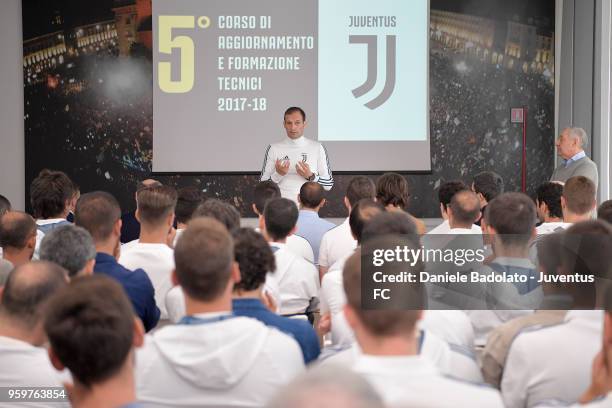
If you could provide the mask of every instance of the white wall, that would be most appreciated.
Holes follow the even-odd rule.
[[[23,209],[25,202],[25,178],[23,102],[22,38],[22,29],[21,0],[3,0],[1,5],[0,20],[0,193],[8,198],[15,209]]]

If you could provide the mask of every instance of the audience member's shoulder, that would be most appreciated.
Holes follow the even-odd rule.
[[[503,403],[499,391],[488,384],[463,380],[449,375],[443,375],[441,381],[442,383],[440,388],[445,390],[450,395],[463,396],[462,401],[470,400],[475,402],[478,401],[478,406],[489,407],[503,407]]]

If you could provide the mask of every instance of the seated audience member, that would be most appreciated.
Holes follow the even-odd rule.
[[[349,223],[349,216],[341,224],[325,233],[322,238],[319,253],[318,263],[321,280],[323,276],[335,262],[350,255],[357,246],[357,242],[352,235]],[[356,176],[350,180],[343,200],[344,204],[350,215],[352,207],[356,205],[360,200],[365,198],[374,199],[376,194],[376,187],[371,179],[365,176]]]
[[[94,273],[107,275],[117,280],[123,287],[131,301],[136,315],[141,319],[146,330],[150,330],[157,325],[161,313],[155,303],[155,291],[150,279],[142,269],[129,270],[118,263],[115,257],[119,254],[121,226],[121,211],[117,200],[108,193],[99,191],[82,195],[77,205],[75,215],[75,224],[84,228],[91,234],[97,252],[95,260]]]
[[[493,260],[479,271],[481,275],[500,274],[523,276],[522,281],[506,282],[483,285],[483,293],[473,293],[468,302],[488,302],[477,308],[489,310],[469,310],[468,314],[474,327],[476,346],[484,346],[489,332],[501,324],[513,318],[528,314],[538,305],[541,298],[541,289],[538,282],[539,274],[529,257],[529,242],[535,235],[536,209],[533,201],[525,193],[502,193],[488,204],[482,224],[483,234],[488,234],[493,243]],[[475,291],[478,285],[470,285]]]
[[[227,406],[240,407],[263,406],[280,388],[304,369],[303,358],[298,343],[289,336],[254,319],[232,315],[232,293],[234,286],[240,279],[240,272],[234,260],[234,250],[231,236],[220,222],[209,218],[198,218],[191,221],[175,247],[175,269],[172,280],[184,290],[187,315],[178,324],[165,326],[146,338],[144,347],[138,351],[136,360],[137,397],[145,406],[168,407],[214,407]]]
[[[315,266],[301,257],[293,253],[286,245],[286,238],[295,232],[298,215],[297,205],[293,201],[283,198],[276,198],[268,201],[265,206],[263,217],[264,227],[263,234],[271,246],[275,256],[276,268],[274,272],[270,274],[271,279],[276,282],[280,296],[279,313],[285,315],[292,315],[308,313],[317,310],[320,286],[318,273]]]
[[[177,195],[177,202],[175,210],[175,218],[177,226],[173,246],[175,246],[178,239],[186,227],[188,222],[191,220],[194,212],[205,199],[203,192],[198,187],[185,187],[178,190]]]
[[[409,215],[417,227],[418,234],[425,234],[426,228],[423,221],[413,216],[407,211],[409,203],[409,189],[407,179],[396,173],[385,173],[377,180],[376,187],[376,200],[382,204],[386,209],[388,211],[404,211]]]
[[[566,229],[572,224],[590,220],[592,216],[592,212],[596,209],[596,187],[591,180],[583,176],[576,176],[567,180],[563,188],[563,192],[561,198],[561,203],[564,225]]]
[[[52,295],[68,283],[67,272],[62,268],[50,262],[39,261],[25,264],[18,267],[11,273],[5,285],[0,301],[0,368],[0,387],[61,387],[64,378],[52,367],[44,347],[46,337],[43,328],[43,316]],[[31,402],[17,405],[31,407],[49,407],[48,403]],[[65,403],[60,405],[54,404],[54,406],[69,406]]]
[[[135,210],[121,215],[122,222],[121,235],[121,243],[127,243],[138,239],[140,232],[140,222],[136,219]],[[152,179],[145,179],[136,185],[135,200],[137,204],[138,191],[150,187],[158,187],[163,185],[159,181]]]
[[[320,247],[320,243],[323,236],[326,232],[335,227],[334,224],[319,217],[318,212],[325,205],[324,191],[323,187],[317,182],[307,182],[302,185],[298,199],[300,207],[296,233],[305,238],[309,243],[313,249],[314,253],[314,263],[318,265],[318,255]]]
[[[474,228],[474,222],[480,218],[480,203],[476,194],[468,190],[463,190],[456,193],[452,198],[447,210],[448,212],[449,229],[448,234],[480,234],[481,232],[480,228]]]
[[[136,216],[141,226],[139,239],[122,245],[119,263],[129,269],[143,269],[149,277],[155,289],[155,301],[161,313],[161,319],[168,319],[165,303],[166,295],[172,287],[171,280],[171,275],[174,265],[173,250],[168,244],[168,239],[172,237],[171,233],[173,228],[174,212],[177,200],[177,194],[174,188],[167,186],[142,188],[137,194],[137,205]]]
[[[40,244],[45,233],[59,226],[69,224],[66,218],[73,209],[76,204],[75,198],[75,185],[67,175],[63,172],[44,169],[39,174],[32,182],[30,186],[30,201],[37,226],[38,233],[34,258],[38,260],[38,252]]]
[[[203,217],[211,217],[222,223],[230,233],[240,227],[240,214],[236,208],[230,204],[218,199],[208,199],[200,204],[194,212],[192,218]]]
[[[19,211],[9,211],[0,218],[0,246],[3,250],[2,255],[4,260],[11,263],[14,268],[30,261],[32,259],[37,241],[37,227],[35,221],[29,214]]]
[[[567,228],[566,224],[563,221],[563,214],[561,204],[561,198],[564,187],[560,182],[544,182],[537,188],[536,195],[536,205],[538,218],[541,223],[536,229],[536,233],[540,235],[549,233]]]
[[[280,391],[266,407],[271,408],[355,408],[384,408],[384,403],[373,387],[362,377],[346,368],[334,366],[323,366],[314,368],[297,377]]]
[[[324,334],[331,329],[332,343],[336,345],[341,344],[350,344],[354,342],[354,338],[344,319],[342,309],[346,303],[346,299],[342,285],[342,271],[344,263],[352,253],[338,260],[324,276],[321,285],[321,314],[322,318],[318,329]],[[349,222],[352,236],[360,246],[362,239],[362,234],[367,222],[385,212],[381,204],[371,199],[362,199],[352,206]],[[403,233],[411,233],[415,231],[415,227],[408,215],[399,213],[394,216],[387,215],[386,218],[393,218],[392,224],[395,229],[404,229]]]
[[[46,315],[44,327],[50,343],[49,356],[54,367],[59,370],[68,369],[72,376],[72,384],[65,387],[73,408],[103,407],[137,407],[134,376],[134,347],[142,346],[144,334],[142,324],[134,315],[132,306],[121,286],[115,281],[107,277],[98,275],[93,277],[78,278],[51,299]]]
[[[596,285],[599,277],[609,281],[610,266],[612,262],[612,229],[607,223],[593,220],[579,223],[572,226],[562,235],[559,275],[582,277],[582,280],[558,286],[557,297],[569,299],[572,303],[573,310],[569,310],[561,324],[521,332],[513,341],[508,354],[500,388],[507,407],[532,407],[541,402],[554,399],[569,403],[577,401],[588,386],[591,363],[601,345],[603,313],[599,310],[589,310],[597,306]],[[595,276],[595,283],[588,283],[587,276]]]
[[[88,231],[81,227],[72,225],[63,225],[52,230],[46,234],[41,243],[40,250],[40,259],[56,263],[66,269],[69,273],[69,277],[73,278],[80,274],[83,275],[93,275],[96,255],[96,248],[92,238]]]
[[[496,173],[491,171],[484,171],[474,176],[472,183],[471,188],[477,195],[480,201],[481,213],[481,218],[474,224],[481,225],[481,220],[484,216],[485,210],[489,202],[490,202],[496,197],[504,192],[504,183],[502,177]]]
[[[558,324],[562,322],[566,314],[565,310],[553,310],[546,308],[542,308],[531,314],[510,320],[491,331],[487,339],[486,345],[481,356],[481,367],[485,381],[499,389],[509,349],[515,337],[523,330],[536,326],[543,327]],[[560,265],[559,253],[561,252],[562,233],[553,233],[545,236],[538,241],[538,255],[540,270],[547,275],[555,276]],[[543,283],[544,302],[548,301],[546,297],[554,298],[555,293],[549,293],[552,284]]]
[[[598,219],[603,220],[611,224],[612,224],[612,200],[607,200],[600,205],[597,211],[597,215]]]
[[[361,352],[352,365],[353,370],[367,379],[390,406],[445,407],[479,406],[488,407],[502,407],[502,402],[497,391],[470,384],[447,377],[426,357],[419,353],[420,344],[417,327],[426,300],[424,290],[419,284],[397,287],[388,286],[392,290],[405,292],[405,296],[395,298],[393,307],[379,310],[365,310],[362,306],[361,291],[362,253],[355,253],[346,262],[343,275],[343,283],[347,298],[347,304],[344,309],[347,320],[354,332]],[[367,241],[374,248],[389,248],[401,245],[415,250],[421,247],[411,240],[390,236],[384,236]],[[401,265],[402,271],[418,273],[423,269],[418,261],[413,267],[405,263]],[[392,273],[401,271],[397,266],[397,271],[387,269]],[[366,256],[372,256],[371,250]]]
[[[263,219],[263,212],[267,201],[273,198],[280,198],[281,196],[280,190],[277,184],[270,180],[257,183],[254,192],[254,202],[252,205],[252,209],[258,217],[258,228],[254,228],[257,232],[261,232],[264,228]],[[287,247],[294,253],[301,256],[309,262],[314,263],[315,261],[313,249],[308,241],[304,238],[296,234],[293,234],[287,237],[286,243]]]
[[[438,188],[438,197],[440,204],[440,211],[443,222],[427,233],[429,234],[448,234],[450,228],[448,220],[448,207],[450,204],[452,197],[458,192],[467,189],[467,186],[461,181],[458,180],[445,182]],[[479,232],[481,230],[476,224],[472,228]]]
[[[261,299],[268,301],[263,292],[267,272],[276,270],[275,259],[270,246],[262,235],[249,228],[241,228],[234,231],[234,248],[235,260],[239,265],[241,279],[234,286],[232,306],[234,315],[255,318],[268,326],[273,327],[293,337],[299,344],[306,364],[316,360],[320,353],[319,341],[315,332],[311,325],[307,322],[280,316],[270,311]]]

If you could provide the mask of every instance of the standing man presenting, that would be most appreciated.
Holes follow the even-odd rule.
[[[598,183],[598,172],[596,164],[586,155],[583,149],[588,143],[588,137],[583,128],[571,127],[563,130],[556,142],[557,151],[559,156],[563,159],[562,163],[555,169],[550,180],[564,182],[570,178],[576,176],[584,176],[592,181],[597,189]]]
[[[308,181],[313,181],[322,185],[325,190],[329,191],[333,185],[333,177],[325,147],[319,142],[308,139],[303,136],[306,120],[305,112],[300,107],[290,107],[284,113],[284,125],[287,135],[287,139],[277,143],[272,144],[267,147],[263,166],[260,181],[271,180],[279,185],[282,197],[290,199],[296,202],[302,184]]]

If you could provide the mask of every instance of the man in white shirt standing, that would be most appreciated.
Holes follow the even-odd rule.
[[[201,218],[192,220],[175,247],[176,269],[173,273],[173,281],[182,287],[185,294],[186,316],[177,324],[164,327],[146,338],[144,347],[137,353],[136,376],[138,400],[148,407],[175,407],[264,406],[280,387],[304,370],[303,358],[298,344],[294,339],[254,319],[232,315],[232,291],[235,283],[240,280],[240,272],[234,258],[233,242],[225,227],[215,219]]]
[[[37,225],[34,220],[29,214],[19,211],[9,211],[0,217],[0,246],[3,250],[2,257],[5,261],[10,262],[14,268],[28,262],[32,259],[37,243]]]
[[[67,271],[53,263],[41,261],[25,264],[15,269],[8,278],[0,302],[0,368],[0,387],[61,387],[63,378],[53,367],[43,346],[46,341],[46,337],[43,328],[43,319],[46,306],[52,295],[68,284],[68,278]],[[27,407],[48,407],[48,403],[23,402],[16,405]],[[67,399],[65,404],[55,406],[69,406]]]
[[[300,107],[289,107],[284,114],[284,127],[288,138],[281,142],[272,144],[267,147],[261,174],[260,181],[271,180],[279,185],[282,197],[290,199],[297,203],[297,198],[301,185],[307,181],[313,181],[319,183],[328,191],[333,187],[333,178],[328,156],[325,148],[321,143],[308,139],[303,136],[306,125],[306,114]]]
[[[298,215],[298,210],[294,202],[285,198],[275,198],[266,203],[263,216],[264,226],[263,234],[272,248],[276,261],[276,270],[268,276],[277,284],[280,296],[279,313],[284,315],[303,314],[309,311],[317,310],[319,301],[319,290],[320,286],[318,274],[315,266],[301,257],[294,254],[286,245],[286,238],[295,232]]]
[[[401,300],[394,298],[390,303],[379,309],[365,310],[362,306],[362,267],[361,262],[363,254],[354,254],[346,262],[343,275],[343,283],[347,298],[347,304],[344,309],[347,321],[353,330],[362,353],[353,364],[353,370],[366,378],[377,390],[389,406],[450,407],[466,406],[503,407],[498,391],[481,387],[445,377],[430,360],[419,354],[419,340],[417,334],[417,323],[422,315],[422,306],[425,301],[424,289],[421,284],[401,284],[401,289],[394,286],[395,293],[400,290],[405,294]],[[418,244],[407,239],[387,236],[369,241],[373,248],[392,248],[399,244],[413,250],[420,248]],[[416,262],[414,266],[401,262],[401,270],[417,274],[422,270],[421,262]],[[385,273],[391,274],[400,272],[400,268],[385,268]]]
[[[322,280],[323,276],[333,264],[342,258],[350,255],[357,246],[357,242],[351,233],[348,216],[343,222],[323,235],[319,251],[319,272]],[[353,206],[357,204],[360,200],[365,198],[374,199],[376,194],[376,189],[375,185],[371,179],[365,176],[356,176],[350,180],[345,196],[343,200],[349,214]]]
[[[173,249],[167,244],[173,226],[174,212],[177,200],[177,194],[174,188],[168,186],[147,187],[138,191],[136,217],[141,224],[140,239],[122,245],[119,263],[125,267],[132,270],[140,268],[146,272],[154,286],[156,303],[161,313],[160,319],[167,319],[167,312],[165,302],[166,294],[171,288],[171,273],[174,268]]]

